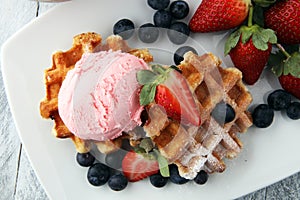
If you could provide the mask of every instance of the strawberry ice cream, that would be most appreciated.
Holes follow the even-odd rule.
[[[99,141],[111,140],[120,136],[122,132],[131,130],[141,123],[140,116],[143,108],[139,103],[139,98],[138,93],[141,87],[136,80],[136,72],[141,69],[148,69],[148,65],[141,59],[127,53],[108,51],[102,51],[95,53],[87,53],[82,56],[81,60],[78,61],[73,69],[69,71],[61,87],[58,98],[58,102],[59,114],[66,126],[77,136],[83,139],[91,139]]]

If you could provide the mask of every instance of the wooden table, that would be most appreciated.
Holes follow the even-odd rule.
[[[15,199],[48,199],[46,194],[43,188],[40,184],[35,174],[19,139],[12,117],[7,100],[3,84],[2,73],[0,73],[0,157],[0,199],[6,200]],[[58,3],[39,3],[34,1],[24,0],[0,0],[0,11],[1,15],[0,20],[0,46],[12,35],[15,33],[26,24],[49,9],[56,6]],[[240,198],[241,199],[300,199],[300,173],[299,173],[292,176],[270,186]]]

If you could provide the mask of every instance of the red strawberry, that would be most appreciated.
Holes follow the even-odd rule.
[[[277,54],[272,54],[271,58],[269,63],[272,67],[273,72],[279,77],[279,81],[283,89],[284,89],[299,99],[300,99],[300,55],[299,48],[294,52],[290,54],[279,44],[276,45],[279,47],[280,52],[275,53]]]
[[[189,23],[189,26],[192,32],[211,32],[216,31],[227,30],[239,26],[246,18],[248,14],[249,8],[250,0],[203,0],[194,14],[192,18]]]
[[[153,72],[148,70],[143,70],[139,71],[137,77],[140,84],[144,85],[141,92],[140,97],[140,101],[141,105],[146,105],[150,103],[154,100],[158,104],[164,107],[168,116],[173,119],[181,122],[185,124],[192,124],[197,126],[201,123],[199,110],[193,95],[185,78],[179,72],[172,68],[164,68],[160,66],[152,66]]]
[[[253,6],[250,6],[250,12],[248,20],[248,26],[243,26],[239,29],[230,35],[225,45],[225,55],[229,54],[233,63],[236,67],[242,71],[243,75],[243,79],[247,84],[252,85],[258,80],[267,62],[271,52],[272,48],[272,44],[276,43],[277,39],[275,34],[273,30],[269,29],[264,29],[257,25],[252,25]]]
[[[279,1],[266,11],[264,15],[265,19],[265,25],[275,31],[279,42],[286,44],[299,44],[300,42],[300,0],[281,0],[283,1]]]
[[[290,74],[286,75],[281,75],[279,78],[280,83],[283,89],[292,94],[299,99],[300,99],[300,78],[296,77],[297,76],[293,76]]]
[[[231,50],[229,54],[234,65],[236,67],[243,73],[243,79],[247,84],[252,85],[258,80],[268,60],[270,54],[271,52],[272,46],[269,42],[267,50],[261,50],[256,48],[253,43],[251,37],[246,43],[242,44],[241,37],[237,45],[232,49]]]
[[[154,174],[158,173],[159,169],[158,161],[153,159],[153,160],[143,157],[144,156],[133,151],[129,151],[125,156],[123,159],[122,164],[122,170],[125,177],[131,182],[135,182],[143,179]]]

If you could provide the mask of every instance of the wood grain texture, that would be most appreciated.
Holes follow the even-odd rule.
[[[7,101],[3,84],[2,75],[0,72],[0,200],[21,199],[36,199],[47,200],[48,198],[44,190],[36,177],[36,176],[27,157],[26,153],[22,147],[16,131]],[[0,0],[0,11],[1,15],[0,20],[0,45],[1,47],[5,40],[38,15],[42,14],[56,5],[55,3],[38,3],[34,1],[22,0]],[[237,200],[243,200],[286,199],[300,199],[300,172],[290,177],[265,188],[239,198]]]

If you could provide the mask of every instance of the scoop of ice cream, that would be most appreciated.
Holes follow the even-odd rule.
[[[82,57],[76,64],[74,68],[68,72],[66,77],[62,84],[58,97],[58,104],[59,114],[66,126],[77,136],[83,139],[91,139],[99,141],[111,140],[120,136],[122,132],[131,130],[136,126],[141,124],[140,115],[143,109],[139,102],[139,98],[138,94],[141,87],[136,80],[136,71],[143,69],[148,69],[148,65],[141,59],[127,53],[108,51],[103,51],[95,53],[85,53]]]

